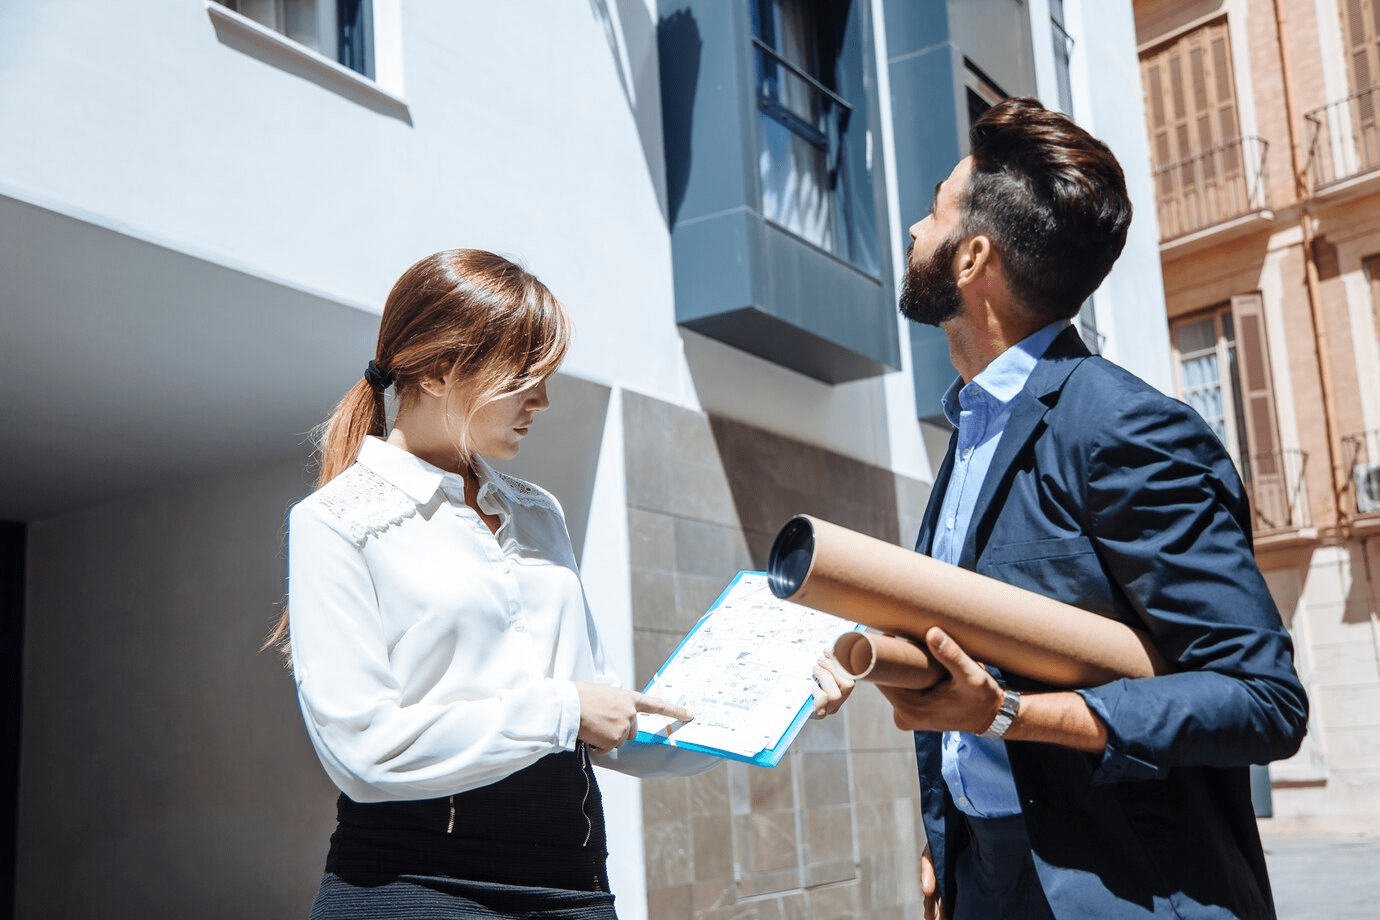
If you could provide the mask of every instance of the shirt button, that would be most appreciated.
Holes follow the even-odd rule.
[[[956,520],[954,515],[950,515],[946,520],[946,529],[952,530],[955,526]]]
[[[957,804],[962,808],[970,808],[970,803],[966,796],[960,796],[957,801]]]
[[[525,620],[521,619],[517,619],[514,624],[514,630],[520,633],[525,632],[526,627]]]
[[[970,458],[973,450],[970,446],[969,448],[965,448],[962,452],[962,459],[966,461]]]

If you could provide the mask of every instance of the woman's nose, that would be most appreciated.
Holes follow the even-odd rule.
[[[528,398],[527,402],[533,411],[540,411],[549,408],[550,402],[547,392],[547,385],[545,380],[542,380],[533,388]]]

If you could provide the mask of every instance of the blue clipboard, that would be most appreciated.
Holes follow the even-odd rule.
[[[776,766],[805,725],[812,711],[813,693],[805,689],[800,706],[788,727],[772,745],[751,756],[719,748],[678,740],[661,733],[638,732],[635,737],[637,742],[670,746],[764,767]],[[644,689],[648,693],[670,664],[675,660],[744,578],[752,576],[767,578],[767,572],[743,571],[738,573],[695,625],[681,641]],[[842,620],[841,632],[865,630],[864,624]]]

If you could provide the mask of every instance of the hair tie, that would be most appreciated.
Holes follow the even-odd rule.
[[[363,376],[364,380],[373,388],[380,391],[385,390],[394,383],[394,375],[380,368],[376,361],[371,359],[368,364]]]

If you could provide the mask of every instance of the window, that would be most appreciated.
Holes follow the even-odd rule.
[[[1175,324],[1173,339],[1178,371],[1178,387],[1180,398],[1196,410],[1227,448],[1239,466],[1247,439],[1245,428],[1245,415],[1240,397],[1239,371],[1235,332],[1230,307],[1224,306],[1198,318]]]
[[[1073,110],[1070,72],[1070,61],[1074,42],[1066,30],[1063,0],[1050,0],[1051,23],[1054,55],[1060,110],[1071,115]]]
[[[871,196],[871,145],[864,91],[860,18],[852,3],[823,0],[756,0],[752,7],[757,77],[758,144],[763,217],[876,276],[880,270],[875,212]]]
[[[1240,136],[1227,20],[1219,19],[1181,35],[1142,54],[1141,65],[1162,240],[1175,238],[1265,208],[1264,164],[1266,145],[1260,138]]]
[[[1274,496],[1288,496],[1293,483],[1283,483],[1286,462],[1278,447],[1273,392],[1266,348],[1261,295],[1254,293],[1233,297],[1230,303],[1173,323],[1172,339],[1179,396],[1200,414],[1224,444],[1251,489],[1258,525],[1266,515],[1271,521],[1294,509],[1287,504],[1276,513]]]
[[[1225,18],[1189,32],[1143,56],[1142,69],[1151,133],[1152,159],[1157,170],[1188,159],[1196,154],[1232,143],[1239,135],[1227,24]]]
[[[1075,319],[1079,335],[1091,351],[1096,354],[1102,354],[1105,344],[1105,336],[1098,331],[1094,299],[1091,295],[1083,304]]]
[[[1341,0],[1341,9],[1353,92],[1359,92],[1372,88],[1380,78],[1380,0]],[[1373,107],[1370,111],[1371,122],[1375,121]]]
[[[1352,82],[1353,100],[1349,113],[1354,122],[1351,128],[1364,168],[1373,168],[1380,160],[1380,126],[1377,122],[1377,109],[1380,105],[1377,95],[1380,82],[1380,0],[1342,0],[1341,6],[1350,77]]]
[[[221,4],[366,77],[373,78],[371,0],[216,0]]]
[[[964,75],[965,95],[968,112],[968,125],[969,129],[990,107],[1007,98],[1008,94],[1001,89],[970,61],[964,59]]]
[[[872,31],[873,3],[856,0],[666,0],[657,30],[667,195],[675,284],[675,321],[684,328],[832,385],[875,376],[901,367],[901,343],[891,279],[891,246],[884,245],[887,203],[881,182],[873,182],[870,125],[876,105],[877,57]]]

